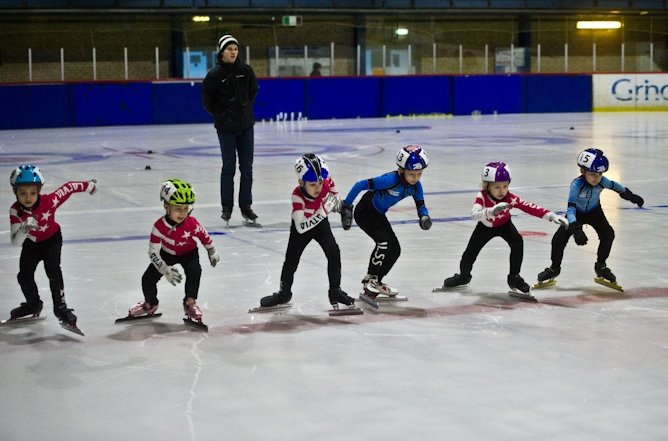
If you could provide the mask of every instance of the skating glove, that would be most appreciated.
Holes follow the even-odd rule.
[[[555,213],[549,213],[548,217],[547,219],[551,222],[557,223],[564,227],[564,228],[568,230],[569,224],[568,220],[564,217],[560,216]]]
[[[38,226],[38,221],[33,217],[28,217],[26,220],[21,223],[20,227],[20,231],[25,234],[26,234],[30,231],[37,228]]]
[[[497,216],[496,215],[510,208],[509,204],[505,202],[495,204],[493,207],[487,209],[487,217]]]
[[[348,230],[351,228],[353,219],[353,204],[348,204],[342,203],[340,210],[342,226],[344,230]]]
[[[220,257],[215,248],[216,247],[213,247],[207,250],[210,263],[212,267],[215,267],[218,262],[220,261]]]
[[[88,181],[88,186],[87,191],[92,195],[96,193],[97,189],[97,181],[96,179],[92,179]]]
[[[577,245],[582,246],[587,245],[588,239],[586,235],[582,229],[582,226],[580,222],[575,222],[571,224],[569,229],[573,232],[574,239]]]
[[[168,282],[175,286],[176,285],[181,282],[182,278],[182,277],[178,270],[175,268],[171,266],[167,266],[164,275]]]
[[[431,216],[425,215],[420,217],[419,221],[420,227],[424,230],[428,230],[430,229],[432,225],[432,221],[430,217]]]
[[[624,192],[623,192],[619,194],[621,198],[629,201],[634,204],[639,205],[637,206],[642,207],[644,204],[644,199],[640,196],[635,194],[627,187]]]
[[[341,200],[339,196],[331,193],[329,193],[323,201],[323,206],[325,210],[328,214],[331,212],[340,212],[341,206]]]

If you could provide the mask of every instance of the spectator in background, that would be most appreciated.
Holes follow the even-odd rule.
[[[322,65],[320,63],[316,62],[313,65],[312,72],[311,70],[310,77],[320,77],[322,76],[321,69]]]
[[[258,89],[257,79],[252,68],[238,59],[239,47],[237,39],[228,34],[222,36],[218,42],[217,65],[207,73],[202,86],[202,101],[205,108],[213,117],[220,144],[222,159],[220,190],[221,194],[222,218],[227,224],[230,220],[234,204],[234,182],[237,154],[239,159],[240,181],[238,201],[242,215],[247,222],[255,223],[257,216],[251,208],[252,202],[252,169],[254,153],[254,126],[255,122],[253,105]]]

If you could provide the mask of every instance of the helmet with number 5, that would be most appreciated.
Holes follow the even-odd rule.
[[[511,174],[510,167],[506,163],[502,162],[490,162],[483,168],[481,174],[481,178],[483,182],[511,182]]]
[[[405,170],[421,170],[427,168],[429,160],[423,148],[417,145],[409,145],[402,148],[398,153],[396,159],[396,164],[401,168]]]
[[[179,179],[171,179],[162,183],[160,198],[166,203],[172,205],[189,205],[194,204],[196,200],[196,196],[191,184]]]
[[[324,160],[311,152],[300,157],[295,164],[295,171],[299,179],[306,182],[321,182],[329,177],[329,172],[328,167]]]
[[[609,161],[601,149],[591,148],[581,152],[578,156],[577,161],[578,165],[587,171],[598,173],[605,173],[609,168]]]
[[[20,185],[31,184],[43,185],[46,182],[39,168],[36,166],[29,164],[25,165],[22,165],[13,170],[10,175],[10,183],[13,188]]]

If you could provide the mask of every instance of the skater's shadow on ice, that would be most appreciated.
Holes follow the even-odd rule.
[[[37,328],[33,327],[29,328],[25,327],[16,327],[12,328],[3,328],[0,332],[0,343],[4,343],[15,346],[32,345],[51,342],[55,343],[82,342],[80,338],[64,334],[51,330],[46,327]]]
[[[119,331],[107,336],[109,339],[121,341],[138,341],[145,340],[154,336],[159,335],[172,333],[183,332],[187,330],[182,324],[176,324],[152,322],[145,322],[141,323],[136,323],[125,325],[118,325],[123,326]]]
[[[300,314],[290,315],[285,314],[271,318],[268,322],[259,322],[234,326],[229,328],[228,331],[235,334],[245,334],[259,332],[280,332],[284,333],[299,332],[313,329],[322,326],[327,326],[350,325],[355,323],[344,319],[343,317],[333,318],[334,317],[313,316]]]

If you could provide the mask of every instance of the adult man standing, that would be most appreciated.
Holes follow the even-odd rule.
[[[238,201],[242,216],[249,222],[255,223],[257,216],[251,208],[252,202],[252,169],[254,153],[254,127],[255,122],[253,105],[258,89],[257,81],[253,69],[238,58],[239,46],[237,39],[227,33],[218,40],[218,53],[216,66],[209,71],[203,82],[202,89],[202,101],[206,110],[213,116],[222,154],[222,163],[220,187],[222,211],[221,217],[227,224],[230,220],[234,204],[234,182],[237,154],[239,159],[240,184]]]

